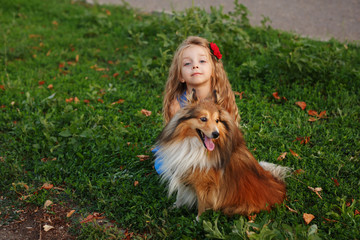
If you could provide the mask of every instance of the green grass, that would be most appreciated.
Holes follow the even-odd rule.
[[[168,15],[163,14],[155,15],[141,14],[128,7],[92,6],[80,2],[48,0],[1,1],[0,10],[1,39],[0,44],[0,217],[9,214],[9,205],[30,203],[42,206],[47,198],[55,202],[73,202],[82,216],[94,211],[103,213],[107,218],[116,222],[118,227],[148,238],[191,239],[220,238],[261,239],[265,238],[284,239],[359,239],[360,233],[360,197],[360,97],[360,48],[354,43],[340,43],[335,40],[320,42],[273,30],[264,23],[263,27],[251,27],[248,23],[246,8],[239,4],[232,14],[224,14],[221,9],[212,9],[210,14],[197,8]],[[242,127],[249,147],[257,159],[276,163],[304,171],[287,179],[288,196],[284,204],[271,211],[259,213],[253,223],[243,216],[227,217],[218,212],[207,211],[199,223],[195,221],[196,209],[172,209],[174,197],[167,199],[165,186],[160,184],[158,175],[154,171],[150,149],[162,127],[162,94],[173,52],[181,41],[190,35],[199,35],[217,43],[223,55],[223,61],[234,91],[244,92],[243,99],[237,98]],[[113,237],[121,231],[104,230],[98,227],[85,227],[73,232],[81,239],[97,239]],[[326,111],[326,118],[310,123],[308,110]],[[64,190],[39,190],[46,181]],[[303,219],[303,213],[313,214],[316,218],[307,226]],[[321,199],[307,187],[322,187]],[[308,107],[303,111],[296,105],[296,101],[305,101]],[[294,140],[298,137],[311,137],[306,145]],[[153,112],[148,118],[140,112],[143,108]],[[136,155],[149,155],[150,159],[141,162]],[[280,162],[276,159],[285,151],[287,157]],[[276,100],[271,94],[275,92],[285,99]],[[76,97],[79,102],[65,100]],[[290,153],[290,149],[300,156],[296,157]],[[18,199],[22,196],[30,196],[23,200]],[[1,220],[1,224],[6,224],[8,220]],[[297,211],[292,213],[286,206]]]

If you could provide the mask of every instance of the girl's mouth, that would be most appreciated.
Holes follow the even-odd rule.
[[[192,76],[201,75],[201,73],[194,73],[192,74],[190,75]]]

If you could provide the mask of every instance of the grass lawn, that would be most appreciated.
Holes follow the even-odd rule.
[[[170,15],[160,14],[154,15],[142,14],[128,7],[102,6],[91,6],[79,1],[61,0],[2,1],[0,8],[0,228],[18,219],[20,210],[29,205],[42,207],[47,200],[76,211],[78,218],[67,217],[71,234],[80,239],[121,239],[125,237],[141,238],[196,239],[215,238],[226,239],[359,239],[360,230],[360,47],[354,44],[334,41],[321,42],[274,30],[264,21],[262,27],[253,28],[249,24],[246,8],[239,4],[233,13],[223,13],[221,9],[212,9],[210,14],[196,8]],[[288,193],[286,201],[271,212],[262,212],[254,216],[226,216],[218,212],[208,211],[196,222],[196,209],[173,209],[174,195],[170,200],[153,167],[153,156],[150,150],[162,128],[162,94],[172,56],[179,43],[190,35],[199,35],[217,43],[223,55],[223,62],[234,90],[241,117],[241,126],[249,148],[257,159],[292,167],[295,173],[287,180]],[[112,223],[113,227],[80,222],[91,213],[97,219],[95,212]],[[304,215],[316,217],[307,225]],[[301,109],[299,102],[306,102],[306,109]],[[47,214],[54,214],[49,206]]]

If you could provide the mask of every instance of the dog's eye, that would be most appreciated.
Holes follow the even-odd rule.
[[[216,123],[220,122],[219,121],[219,119],[216,119]]]
[[[207,118],[206,117],[202,117],[199,119],[203,122],[207,122]]]

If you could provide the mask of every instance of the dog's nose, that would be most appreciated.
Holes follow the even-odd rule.
[[[212,133],[212,137],[215,139],[219,137],[219,132],[215,131],[213,132]]]

